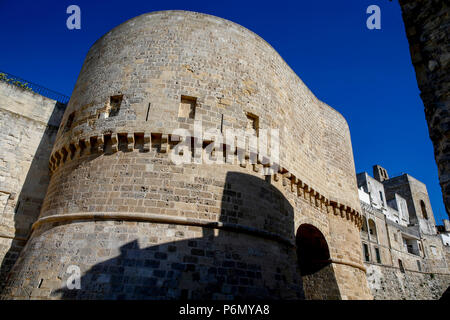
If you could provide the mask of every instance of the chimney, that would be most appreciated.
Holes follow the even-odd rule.
[[[382,182],[389,179],[386,169],[378,165],[374,165],[373,168],[373,174],[374,178],[380,182]]]

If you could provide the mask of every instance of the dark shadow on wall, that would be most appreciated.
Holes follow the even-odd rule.
[[[39,215],[43,200],[46,194],[50,179],[50,174],[48,165],[52,149],[60,123],[67,104],[62,104],[57,102],[48,121],[43,135],[34,155],[21,190],[17,198],[14,213],[14,224],[15,232],[13,241],[2,262],[0,268],[0,292],[2,291],[9,272],[16,261],[30,234],[31,226],[37,219]]]
[[[64,299],[183,299],[203,300],[216,299],[305,299],[298,266],[295,247],[270,238],[269,233],[277,233],[289,239],[294,240],[294,209],[280,191],[262,178],[236,172],[228,172],[221,201],[221,212],[219,220],[225,226],[217,231],[211,226],[203,227],[203,237],[160,244],[141,249],[137,240],[132,241],[120,247],[120,255],[93,266],[82,275],[79,290],[64,287],[54,291],[52,296]],[[256,235],[252,229],[242,225],[250,225],[258,229],[265,229],[265,233]],[[236,232],[238,225],[240,229]]]

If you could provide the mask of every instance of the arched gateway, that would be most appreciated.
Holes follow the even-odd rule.
[[[296,236],[297,256],[304,287],[305,295],[307,299],[341,299],[333,268],[331,264],[329,248],[326,240],[321,231],[312,225],[308,224],[303,224],[298,228]]]

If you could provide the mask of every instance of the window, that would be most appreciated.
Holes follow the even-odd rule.
[[[405,269],[404,269],[402,261],[399,259],[398,258],[398,262],[400,270],[402,273],[405,273]]]
[[[123,95],[120,95],[116,96],[112,96],[110,97],[110,101],[109,108],[110,106],[108,117],[110,117],[117,116],[119,112],[123,97]]]
[[[426,218],[428,221],[428,216],[425,204],[423,200],[420,201],[420,202],[422,214],[425,220]]]
[[[371,219],[370,218],[368,224],[369,230],[369,234],[373,236],[375,241],[377,241],[377,232],[375,222]]]
[[[377,263],[381,263],[381,258],[379,248],[375,248],[376,257]]]
[[[259,124],[259,119],[256,115],[249,113],[246,114],[247,118],[247,124],[246,129],[251,129],[255,130],[256,135],[258,136]]]
[[[195,111],[197,102],[197,98],[188,96],[183,96],[182,94],[179,109],[178,117],[183,118],[195,119]]]
[[[413,254],[414,253],[413,246],[412,244],[407,244],[407,252]]]
[[[419,260],[417,260],[417,263],[418,271],[421,271],[421,264]]]
[[[364,243],[363,245],[364,257],[366,262],[369,262],[370,260],[369,250],[368,245]]]
[[[384,200],[382,191],[380,191],[379,193],[380,195],[380,199],[383,206],[384,204]]]

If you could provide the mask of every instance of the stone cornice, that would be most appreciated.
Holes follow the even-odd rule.
[[[261,237],[266,238],[280,242],[290,246],[295,246],[293,240],[280,236],[280,235],[263,230],[237,224],[199,219],[158,214],[131,212],[126,213],[118,212],[97,212],[93,213],[89,212],[82,212],[78,213],[53,215],[40,218],[32,225],[32,231],[42,224],[62,222],[75,221],[102,220],[111,220],[160,223],[194,226],[226,230],[254,235]]]

